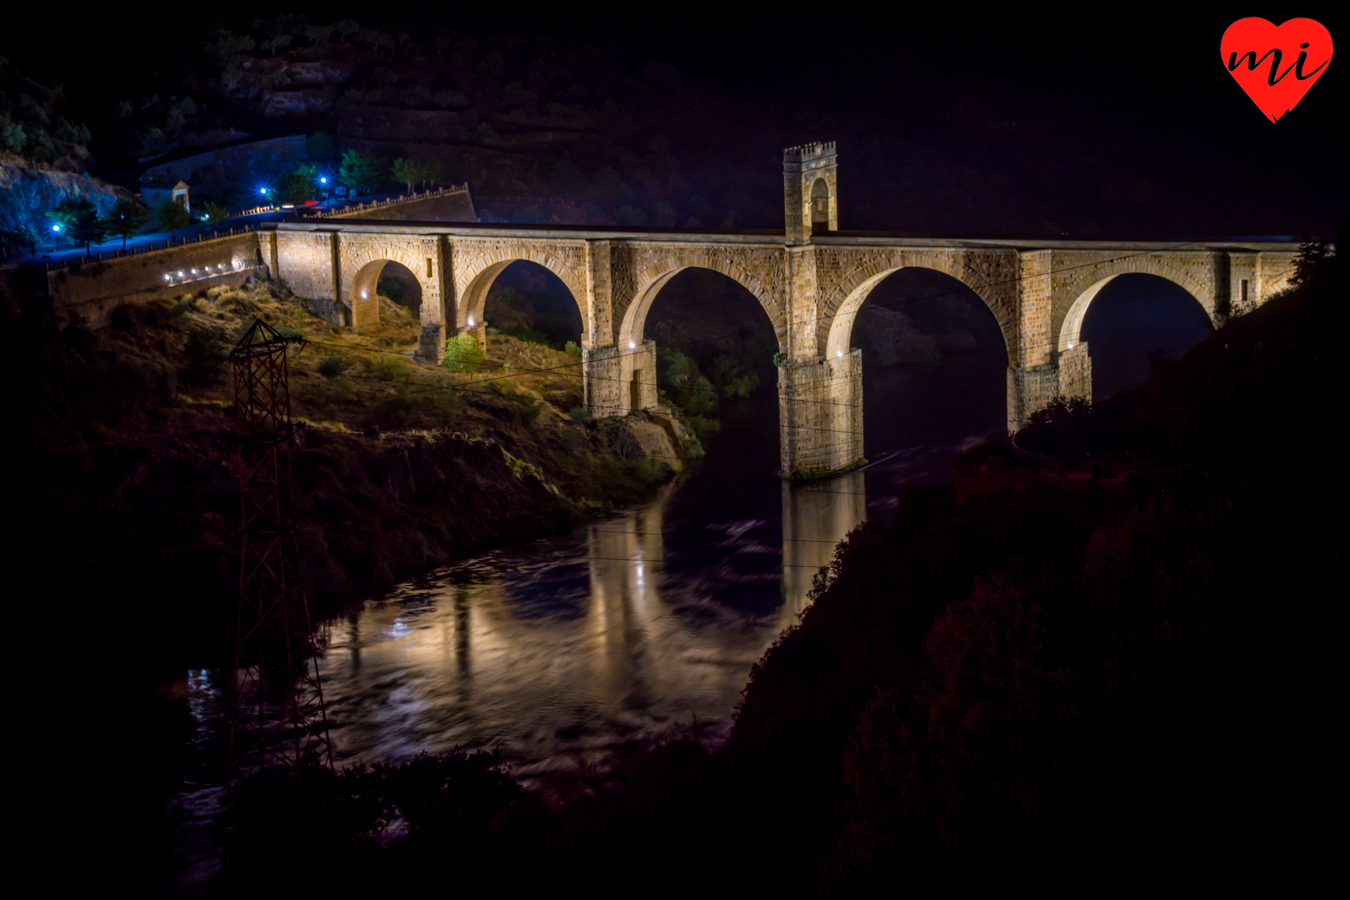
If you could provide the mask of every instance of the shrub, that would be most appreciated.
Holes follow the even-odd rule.
[[[575,359],[580,360],[582,357],[582,350],[579,345],[572,341],[568,341],[565,345],[564,350],[567,355]]]
[[[578,405],[571,408],[568,413],[573,422],[579,425],[584,423],[587,417],[587,411],[585,407]]]
[[[636,471],[639,478],[643,483],[649,486],[662,483],[672,477],[674,473],[672,466],[664,460],[649,458],[639,459],[636,465]]]
[[[325,377],[330,379],[339,376],[346,368],[346,363],[338,357],[329,355],[318,366],[319,373]]]
[[[451,371],[458,372],[476,372],[482,365],[484,358],[484,352],[474,337],[469,334],[461,334],[451,338],[447,342],[444,363],[445,367]]]

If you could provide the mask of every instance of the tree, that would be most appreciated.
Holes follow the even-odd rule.
[[[318,172],[317,166],[313,164],[301,164],[292,171],[285,174],[280,178],[277,190],[283,203],[301,204],[312,198],[314,191],[314,185]]]
[[[412,183],[418,179],[417,163],[413,160],[406,158],[399,158],[392,163],[391,174],[397,180],[405,184],[408,193],[412,192]]]
[[[141,204],[128,198],[120,199],[105,220],[108,233],[124,238],[122,248],[125,251],[127,238],[139,232],[146,222],[148,217]]]
[[[357,39],[374,51],[393,46],[394,38],[387,31],[377,28],[361,28]]]
[[[156,220],[162,229],[170,231],[171,235],[176,236],[176,231],[189,225],[192,220],[186,205],[170,197],[157,207],[155,213]]]
[[[47,212],[46,216],[53,224],[53,229],[58,236],[63,233],[69,235],[72,241],[84,245],[88,253],[91,244],[102,240],[106,232],[106,225],[99,217],[97,209],[91,201],[83,197],[67,197],[55,208]]]
[[[208,200],[202,204],[203,216],[203,220],[209,223],[215,223],[221,221],[229,216],[229,210],[225,207],[213,201]]]
[[[435,159],[416,159],[402,158],[394,161],[391,172],[395,179],[406,184],[407,192],[411,193],[413,182],[421,182],[424,190],[428,181],[438,181],[443,177],[444,171],[443,163]]]
[[[337,34],[340,40],[344,42],[348,41],[352,36],[360,31],[361,27],[355,19],[350,18],[346,18],[338,21],[333,24],[333,33]]]
[[[443,180],[444,176],[444,164],[438,159],[430,159],[422,161],[419,173],[423,188],[425,191],[428,182],[439,182]]]
[[[1324,241],[1305,241],[1300,247],[1299,252],[1294,262],[1294,271],[1290,281],[1296,287],[1322,283],[1329,280],[1336,261],[1336,255],[1334,246]]]
[[[383,175],[385,163],[383,159],[373,154],[351,149],[344,151],[338,177],[355,193],[368,193],[379,181]]]

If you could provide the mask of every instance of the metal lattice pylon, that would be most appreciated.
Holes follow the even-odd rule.
[[[240,440],[241,538],[239,599],[230,745],[230,763],[243,775],[279,765],[293,769],[314,762],[331,767],[331,750],[307,602],[300,573],[289,449],[292,443],[286,353],[289,341],[266,324],[256,319],[229,355],[235,372],[235,411]]]

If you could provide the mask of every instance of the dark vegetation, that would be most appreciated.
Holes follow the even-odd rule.
[[[239,486],[228,351],[254,316],[266,319],[281,333],[309,341],[290,350],[292,416],[308,425],[291,453],[306,590],[315,615],[331,614],[383,587],[477,550],[561,531],[575,523],[645,497],[671,468],[620,460],[607,451],[607,431],[565,414],[581,397],[575,370],[505,377],[501,368],[454,374],[412,364],[403,354],[415,340],[418,323],[404,308],[382,299],[382,324],[358,336],[346,335],[308,314],[279,287],[256,284],[119,309],[102,332],[63,323],[53,315],[41,272],[24,272],[0,314],[4,394],[15,422],[6,451],[12,477],[8,506],[14,594],[48,615],[69,614],[80,623],[67,640],[51,680],[53,694],[89,693],[88,671],[117,671],[116,701],[93,703],[74,737],[51,756],[58,777],[80,792],[78,749],[92,735],[109,736],[98,755],[104,772],[83,790],[95,819],[115,809],[121,819],[108,835],[159,828],[163,797],[172,786],[193,725],[184,708],[161,690],[190,669],[226,667],[232,658],[238,567]],[[132,872],[150,844],[139,843],[110,863]]]
[[[487,758],[456,755],[303,780],[284,790],[244,796],[236,811],[243,832],[263,836],[275,817],[323,823],[307,835],[305,884],[318,872],[340,872],[341,884],[416,884],[449,866],[471,885],[516,891],[593,875],[600,846],[607,879],[671,894],[708,890],[852,897],[904,889],[987,889],[1032,884],[1055,893],[1149,888],[1161,882],[1215,889],[1309,889],[1330,876],[1340,838],[1324,811],[1344,803],[1338,723],[1345,551],[1326,507],[1340,496],[1315,456],[1335,380],[1330,350],[1345,284],[1332,259],[1304,270],[1302,287],[1218,331],[1211,340],[1103,411],[1069,411],[1018,436],[1018,445],[985,445],[962,459],[954,486],[912,491],[889,527],[859,526],[819,577],[815,604],[756,666],[729,744],[712,753],[688,732],[586,768],[547,798],[514,789]],[[1176,445],[1178,465],[1121,467]],[[244,853],[236,877],[275,856]]]

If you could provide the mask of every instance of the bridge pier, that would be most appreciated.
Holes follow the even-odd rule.
[[[441,322],[427,322],[423,319],[420,329],[417,348],[414,358],[421,362],[436,365],[444,361],[446,338]]]
[[[583,348],[583,373],[585,405],[589,417],[597,418],[620,414],[622,395],[622,362],[617,345]]]
[[[830,476],[863,464],[862,373],[861,350],[854,349],[849,353],[832,359],[822,356],[786,361],[779,369],[779,403],[781,474],[789,478]]]
[[[1080,399],[1092,403],[1092,369],[1087,342],[1080,342],[1070,350],[1061,353],[1057,358],[1041,365],[1021,367],[1010,366],[1007,371],[1007,428],[1011,435],[1026,425],[1034,413],[1048,408],[1058,399]]]
[[[625,348],[615,344],[583,349],[583,367],[585,403],[588,414],[593,417],[619,416],[656,407],[658,403],[658,393],[656,379],[656,343],[650,339]]]

